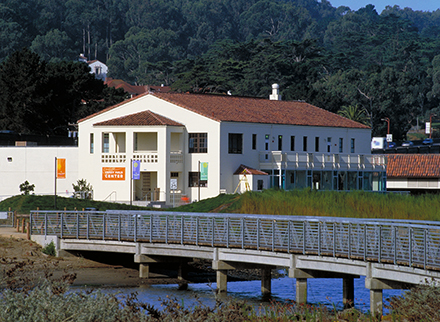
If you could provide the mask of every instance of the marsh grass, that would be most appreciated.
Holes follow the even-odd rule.
[[[394,194],[385,194],[364,192],[360,191],[345,192],[327,191],[323,192],[307,189],[303,190],[288,191],[280,190],[267,190],[263,192],[247,192],[241,198],[241,205],[238,209],[239,213],[265,214],[288,215],[319,216],[362,218],[375,218],[436,221],[440,220],[440,196],[436,195],[428,194],[417,196]]]

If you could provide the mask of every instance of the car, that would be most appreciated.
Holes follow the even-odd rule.
[[[401,146],[404,147],[408,147],[413,146],[413,142],[411,141],[404,141]]]
[[[423,145],[432,145],[433,143],[433,139],[431,138],[425,138],[422,142]]]
[[[395,142],[389,142],[388,144],[388,148],[395,148],[397,146]]]

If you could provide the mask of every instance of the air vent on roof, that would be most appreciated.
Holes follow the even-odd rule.
[[[279,85],[277,84],[273,84],[272,87],[272,93],[269,98],[271,99],[269,100],[281,100],[281,95],[279,93]]]

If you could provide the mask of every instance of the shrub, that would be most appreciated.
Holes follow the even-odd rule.
[[[55,245],[53,241],[50,242],[50,243],[45,246],[42,250],[43,253],[52,256],[56,256],[56,250]]]
[[[23,195],[29,195],[31,191],[32,193],[34,190],[35,186],[34,184],[30,184],[27,180],[25,182],[19,185],[20,193],[21,191]]]

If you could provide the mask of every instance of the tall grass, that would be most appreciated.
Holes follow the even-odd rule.
[[[242,213],[288,215],[322,216],[341,217],[364,218],[403,219],[412,220],[427,220],[436,221],[440,220],[440,196],[427,194],[419,196],[415,196],[392,194],[382,194],[359,191],[345,192],[328,191],[322,192],[306,189],[304,190],[287,191],[279,190],[267,190],[262,193],[256,192],[247,192],[241,198],[240,202],[241,204],[237,212]]]

